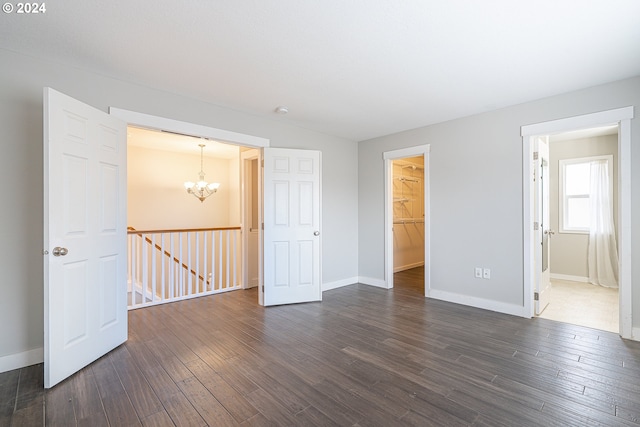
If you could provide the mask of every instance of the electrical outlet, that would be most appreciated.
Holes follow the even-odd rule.
[[[482,273],[483,275],[482,268],[480,267],[476,267],[475,270],[475,278],[482,278]]]
[[[486,279],[490,279],[491,277],[491,270],[488,268],[484,268],[483,273],[483,278]]]

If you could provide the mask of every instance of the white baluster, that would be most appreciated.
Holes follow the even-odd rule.
[[[211,230],[211,291],[215,291],[216,287],[216,281],[218,280],[218,276],[220,276],[220,272],[218,272],[216,265],[216,232]]]
[[[179,287],[179,295],[180,297],[184,296],[184,284],[185,278],[182,266],[184,264],[183,259],[183,237],[181,232],[178,233],[179,245],[179,252],[178,263],[177,268],[180,273],[179,280],[180,280]]]
[[[233,250],[232,255],[233,277],[233,281],[232,283],[233,287],[236,287],[238,283],[237,272],[237,261],[236,263],[237,255],[237,230],[233,230],[232,232],[233,240]]]
[[[229,281],[231,278],[231,273],[229,263],[230,254],[229,249],[229,230],[224,230],[224,235],[226,240],[227,248],[227,271],[226,284],[225,289],[229,289],[230,284]]]
[[[134,290],[133,267],[133,263],[135,259],[134,244],[134,235],[128,235],[128,269],[129,281],[128,288],[130,296],[129,307],[133,307],[134,303]]]
[[[208,277],[208,265],[207,252],[208,254],[207,247],[207,238],[208,232],[205,231],[203,234],[203,267],[204,269],[203,274],[204,280],[203,289],[205,292],[208,291],[208,283],[207,285]]]
[[[165,244],[164,246],[165,238],[165,234],[160,234],[160,250],[161,272],[161,300],[164,300],[166,297],[166,289],[165,285],[166,279],[166,262],[164,253],[165,251]]]
[[[196,252],[195,281],[195,293],[197,294],[201,293],[200,287],[199,282],[200,284],[200,232],[196,232],[195,236],[196,240],[195,248]]]
[[[137,295],[138,273],[138,265],[139,255],[138,251],[139,247],[138,242],[138,235],[136,235],[132,242],[133,244],[133,248],[132,250],[134,259],[132,263],[132,278],[133,276],[132,285],[132,306],[137,306]]]
[[[176,279],[175,267],[175,263],[173,259],[174,249],[174,233],[169,233],[170,246],[169,257],[170,276],[169,299],[173,299],[175,295]]]
[[[157,292],[156,287],[156,281],[157,277],[156,266],[157,253],[156,246],[156,235],[152,233],[151,238],[151,255],[152,253],[151,262],[151,279],[152,291],[151,302],[156,302],[156,296]]]
[[[191,244],[191,232],[187,232],[187,261],[186,263],[187,267],[186,271],[187,279],[187,288],[186,295],[190,295],[191,293],[192,279],[191,269],[192,271]]]
[[[223,282],[223,236],[222,231],[218,231],[218,241],[219,245],[218,258],[219,267],[218,271],[219,277],[219,290],[223,289],[224,280]]]

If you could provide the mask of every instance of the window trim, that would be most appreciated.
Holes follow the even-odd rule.
[[[558,197],[559,195],[558,206],[558,224],[560,233],[569,234],[590,234],[589,228],[573,228],[565,227],[566,217],[565,215],[568,198],[565,194],[565,186],[566,166],[575,164],[588,163],[595,160],[606,160],[608,165],[610,192],[613,200],[613,155],[610,154],[606,155],[600,155],[587,157],[563,159],[559,160],[558,174],[559,180]],[[589,198],[591,195],[578,195],[571,198]]]

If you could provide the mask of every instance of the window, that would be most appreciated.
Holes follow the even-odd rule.
[[[560,232],[567,233],[589,233],[590,215],[590,171],[591,167],[590,162],[594,160],[607,160],[610,180],[612,184],[612,166],[613,156],[611,155],[593,157],[561,160],[559,162],[559,209],[559,218]]]

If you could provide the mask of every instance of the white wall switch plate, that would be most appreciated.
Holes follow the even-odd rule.
[[[483,273],[483,278],[486,279],[490,279],[491,277],[491,270],[488,268],[484,268]]]
[[[482,268],[480,267],[476,267],[475,270],[475,278],[482,278],[482,273],[483,275]]]

